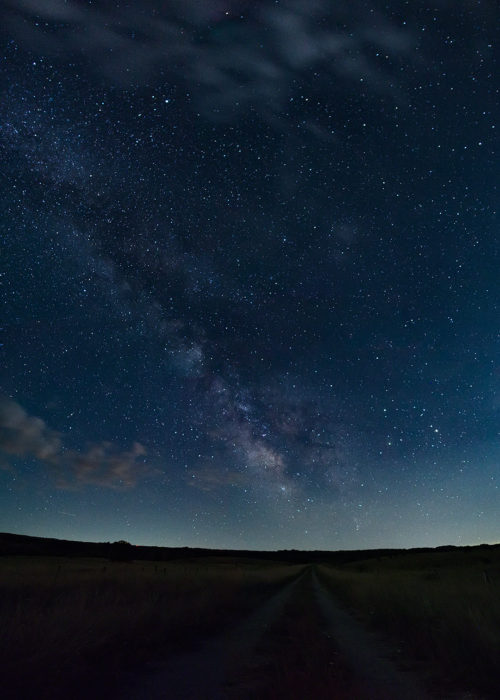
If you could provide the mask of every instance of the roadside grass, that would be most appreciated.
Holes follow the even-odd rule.
[[[405,555],[367,560],[336,568],[326,565],[318,566],[318,572],[325,584],[368,625],[387,633],[401,653],[401,663],[416,663],[421,671],[426,671],[432,683],[439,686],[442,691],[458,689],[476,691],[497,698],[500,685],[500,551],[493,549],[487,552],[440,552]]]
[[[229,625],[249,611],[275,589],[297,574],[302,567],[238,559],[198,559],[169,562],[113,562],[102,559],[80,559],[49,557],[2,557],[0,563],[0,692],[4,696],[27,696],[36,691],[36,697],[66,697],[70,686],[73,699],[89,684],[109,683],[111,687],[123,668],[138,667],[151,658],[199,643],[200,639]]]

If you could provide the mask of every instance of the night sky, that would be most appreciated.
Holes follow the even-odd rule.
[[[377,1],[279,0],[174,0],[168,1],[0,0],[1,323],[0,338],[0,530],[51,537],[173,546],[328,549],[474,544],[500,541],[500,265],[498,223],[499,82],[497,45],[499,13],[495,0]]]

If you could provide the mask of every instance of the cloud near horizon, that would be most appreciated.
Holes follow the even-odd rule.
[[[43,419],[28,414],[18,402],[8,398],[1,398],[0,403],[0,450],[14,457],[34,458],[46,466],[55,476],[57,488],[72,489],[87,485],[99,486],[115,489],[129,489],[134,487],[138,480],[148,472],[140,459],[148,453],[140,442],[134,442],[131,451],[119,450],[113,443],[106,441],[90,445],[85,451],[67,450],[64,445],[62,434],[48,427]]]

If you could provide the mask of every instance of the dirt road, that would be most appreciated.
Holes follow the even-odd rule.
[[[413,674],[399,670],[391,659],[389,651],[382,641],[366,631],[332,596],[322,585],[311,566],[294,581],[287,584],[243,622],[224,634],[206,641],[200,650],[171,657],[165,662],[149,668],[146,673],[130,673],[125,677],[120,697],[132,700],[159,698],[181,700],[267,700],[282,698],[289,700],[333,698],[344,700],[423,700],[430,697]]]

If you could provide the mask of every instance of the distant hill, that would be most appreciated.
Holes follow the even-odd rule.
[[[97,543],[54,539],[7,533],[0,533],[0,556],[14,555],[39,556],[98,557],[109,559],[130,561],[135,560],[164,561],[176,559],[207,557],[222,557],[263,559],[296,563],[326,562],[340,564],[358,560],[425,552],[435,552],[481,549],[500,548],[500,545],[481,544],[475,547],[456,547],[451,545],[434,548],[357,550],[324,551],[282,550],[275,551],[231,550],[179,547],[135,546],[125,541]]]

